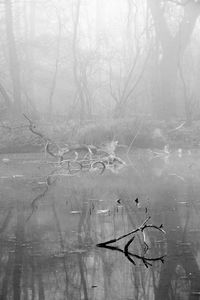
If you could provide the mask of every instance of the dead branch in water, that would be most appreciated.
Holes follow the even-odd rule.
[[[134,265],[136,265],[135,261],[132,259],[134,258],[142,261],[146,268],[150,266],[152,266],[152,262],[157,261],[161,261],[163,264],[165,255],[160,256],[153,258],[146,257],[145,255],[149,249],[149,247],[146,241],[145,234],[145,230],[148,228],[153,228],[164,233],[166,232],[163,229],[163,225],[157,226],[152,224],[148,224],[148,220],[149,221],[151,217],[149,215],[140,226],[126,234],[122,235],[117,238],[109,240],[105,242],[97,244],[96,246],[102,248],[108,249],[116,251],[123,253],[128,260]],[[131,252],[129,252],[129,247],[134,240],[135,236],[135,234],[141,232],[143,236],[143,240],[145,247],[145,251],[144,255],[135,254]],[[109,245],[114,243],[129,236],[133,235],[129,241],[125,245],[124,249],[121,249],[117,246],[111,245]]]
[[[47,137],[36,129],[36,125],[34,123],[27,115],[23,114],[24,117],[28,120],[29,124],[29,130],[34,134],[40,137],[45,144],[45,153],[47,152],[49,155],[55,158],[58,158],[60,163],[63,159],[63,157],[66,152],[68,152],[67,148],[61,148],[53,141],[49,138]],[[50,149],[50,144],[54,144],[57,147],[58,151],[57,153],[52,152]]]

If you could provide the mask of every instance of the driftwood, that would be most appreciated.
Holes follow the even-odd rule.
[[[124,254],[127,259],[134,265],[136,265],[135,261],[132,259],[134,258],[142,261],[146,268],[150,266],[152,266],[152,262],[159,261],[163,262],[164,264],[164,259],[165,255],[159,256],[154,258],[150,258],[146,256],[145,255],[149,249],[148,243],[146,242],[145,231],[145,230],[149,228],[153,228],[162,232],[162,233],[166,233],[165,232],[163,228],[163,225],[157,226],[152,224],[148,224],[148,220],[149,221],[151,217],[149,215],[145,220],[140,226],[128,233],[120,236],[120,237],[103,242],[96,245],[98,247],[112,250],[117,251]],[[135,236],[135,234],[141,232],[143,236],[143,240],[145,248],[144,255],[135,254],[130,252],[129,251],[129,247],[134,240]],[[129,241],[125,244],[124,249],[119,248],[118,246],[112,245],[110,245],[114,243],[129,236],[133,235]]]

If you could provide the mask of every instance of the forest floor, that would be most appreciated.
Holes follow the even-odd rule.
[[[169,145],[170,149],[186,148],[184,149],[197,148],[200,146],[200,121],[194,121],[191,126],[186,126],[185,121],[177,120],[168,122],[151,120],[142,120],[138,118],[133,119],[124,119],[110,120],[92,121],[82,124],[78,124],[75,122],[58,122],[57,120],[53,122],[35,122],[36,128],[35,130],[61,146],[61,147],[67,144],[73,144],[77,143],[90,145],[92,144],[98,146],[106,142],[114,140],[118,140],[120,145],[127,147],[131,145],[135,148],[148,148],[152,149],[156,148],[163,149],[165,145]],[[29,124],[24,119],[21,123],[5,122],[0,123],[0,153],[35,153],[40,152],[44,149],[45,141],[38,135],[31,132],[29,128]]]

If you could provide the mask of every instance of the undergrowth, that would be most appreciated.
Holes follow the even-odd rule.
[[[131,119],[122,119],[104,120],[96,122],[88,122],[81,125],[75,122],[63,122],[58,123],[42,121],[38,121],[35,123],[38,130],[51,139],[58,143],[62,146],[66,144],[73,144],[77,143],[98,146],[104,143],[114,140],[118,140],[120,145],[123,146],[128,147],[134,139],[134,148],[158,148],[162,149],[167,144],[172,148],[194,148],[199,146],[200,142],[200,122],[195,122],[189,127],[183,126],[179,129],[179,125],[184,123],[181,121],[175,121],[171,122],[157,121],[149,119],[143,119],[133,118]],[[12,125],[12,122],[0,123],[0,153],[36,152],[41,151],[44,147],[43,143],[40,138],[32,134],[29,129],[25,119],[19,124]]]

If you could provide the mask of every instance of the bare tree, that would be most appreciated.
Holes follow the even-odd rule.
[[[200,6],[198,2],[192,0],[187,2],[181,1],[176,1],[148,0],[147,2],[152,16],[155,29],[156,37],[158,41],[158,46],[162,48],[159,53],[159,57],[157,67],[158,76],[160,79],[159,86],[157,81],[155,94],[154,111],[155,116],[167,119],[169,119],[176,116],[177,112],[176,93],[177,78],[180,58],[183,54],[189,42],[198,17],[200,12]],[[166,17],[167,11],[177,5],[177,9],[181,10],[179,15],[178,26],[178,30],[171,30],[168,24],[171,20]]]
[[[5,7],[5,15],[6,25],[7,41],[9,56],[9,60],[10,74],[12,82],[13,88],[14,109],[15,113],[17,112],[20,113],[22,106],[21,96],[20,77],[20,70],[18,57],[16,43],[14,33],[14,28],[12,10],[12,5],[10,0],[6,0],[4,1]]]
[[[56,15],[57,13],[58,30],[58,34],[56,43],[55,56],[55,69],[53,75],[52,82],[50,90],[49,101],[49,115],[52,116],[53,101],[53,97],[55,92],[56,85],[58,72],[59,60],[60,51],[61,35],[61,21],[59,13],[57,11]]]
[[[76,89],[75,94],[75,101],[74,101],[76,108],[78,107],[79,112],[80,116],[80,120],[82,120],[90,116],[91,114],[91,101],[92,97],[90,91],[88,81],[88,73],[90,61],[90,57],[88,60],[88,56],[82,51],[81,53],[81,50],[78,46],[78,40],[79,26],[80,14],[81,0],[77,0],[77,3],[75,9],[75,15],[73,27],[74,28],[73,35],[72,47],[73,55],[73,72],[75,85]]]
[[[118,55],[114,59],[110,57],[108,62],[109,66],[109,85],[110,93],[115,103],[114,115],[117,117],[124,115],[128,105],[132,103],[136,95],[136,91],[141,82],[148,64],[149,59],[151,54],[151,44],[147,41],[146,36],[149,29],[147,21],[144,25],[144,28],[141,30],[140,26],[138,26],[138,6],[137,2],[132,1],[128,1],[126,32],[125,43],[124,41],[123,49],[120,50]],[[147,51],[145,48],[146,45]],[[113,56],[113,52],[111,55]]]

